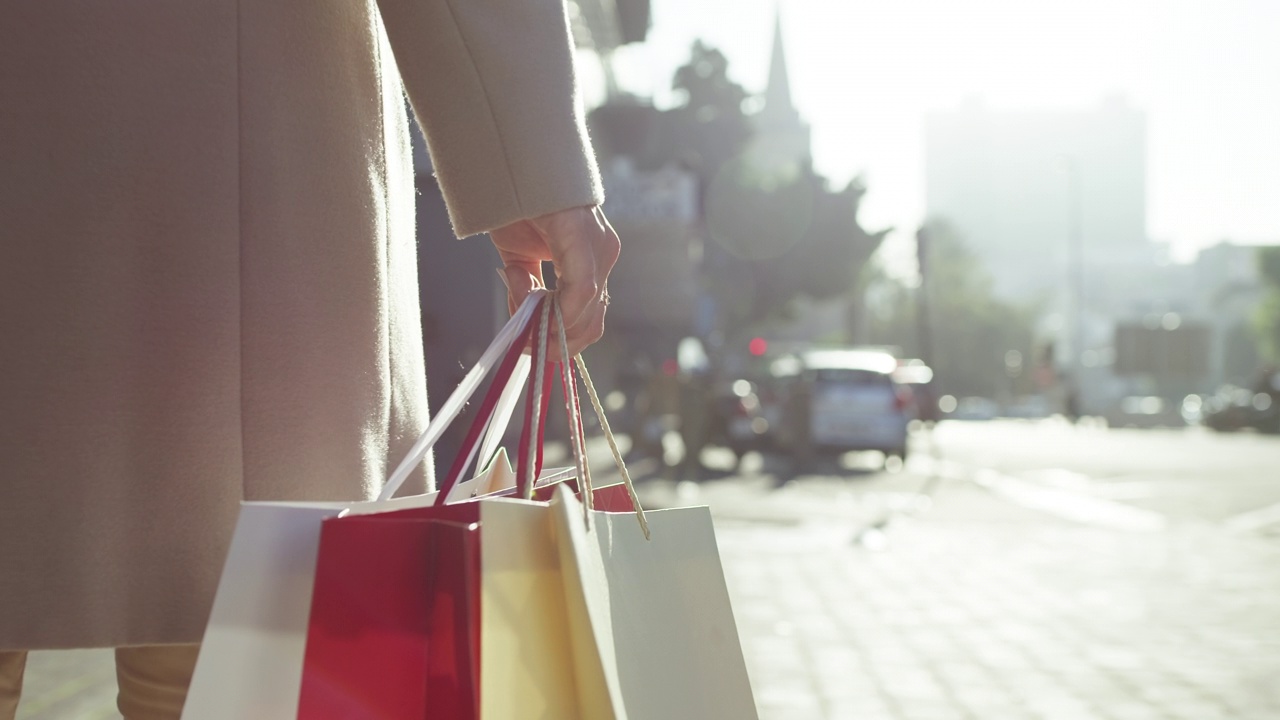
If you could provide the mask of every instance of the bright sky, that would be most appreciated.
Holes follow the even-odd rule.
[[[956,108],[966,97],[979,97],[993,109],[1093,108],[1107,96],[1120,95],[1148,114],[1148,232],[1153,239],[1173,242],[1179,257],[1226,237],[1241,242],[1280,242],[1280,3],[1276,0],[836,0],[780,0],[794,102],[813,128],[815,165],[838,183],[864,172],[870,186],[861,217],[869,230],[891,224],[900,230],[891,241],[902,249],[924,215],[923,116],[929,110]],[[775,0],[653,0],[654,20],[648,44],[619,53],[620,79],[627,88],[669,106],[671,77],[700,37],[727,54],[732,76],[751,92],[761,92],[766,82]]]

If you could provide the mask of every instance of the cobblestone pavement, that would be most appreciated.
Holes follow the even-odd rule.
[[[928,483],[910,464],[906,473],[805,477],[776,490],[766,476],[735,477],[698,485],[649,482],[643,488],[646,501],[656,506],[676,502],[709,503],[716,515],[722,558],[761,715],[764,720],[1013,720],[1280,719],[1280,544],[1275,536],[1238,534],[1205,523],[1177,523],[1146,533],[1077,523],[1019,505],[966,480],[940,480],[929,499],[916,492]],[[108,651],[33,653],[21,719],[113,718],[114,679]]]

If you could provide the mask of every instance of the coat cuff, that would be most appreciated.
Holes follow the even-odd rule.
[[[566,208],[603,203],[603,188],[587,132],[582,102],[577,92],[572,45],[566,9],[562,0],[379,0],[385,26],[411,103],[425,133],[435,169],[457,236],[465,237]]]

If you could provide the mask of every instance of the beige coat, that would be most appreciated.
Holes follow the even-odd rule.
[[[551,211],[602,200],[572,80],[572,55],[562,0],[324,0],[16,0],[0,8],[0,649],[190,642],[200,638],[241,499],[361,499],[372,495],[426,422],[426,405],[416,273],[413,184],[403,99],[406,91],[423,123],[456,231],[464,236]]]

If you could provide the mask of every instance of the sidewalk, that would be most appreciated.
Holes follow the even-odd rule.
[[[978,484],[957,480],[939,480],[928,499],[917,493],[929,480],[915,472],[927,462],[912,462],[902,474],[847,478],[803,477],[777,490],[763,477],[676,486],[663,480],[641,484],[642,497],[650,505],[708,502],[714,511],[724,567],[759,708],[763,720],[1155,720],[1280,719],[1280,542],[1195,524],[1137,530],[1144,525],[1088,526],[1018,505]]]
[[[841,478],[805,477],[778,490],[762,475],[693,484],[642,482],[642,496],[651,507],[680,502],[712,505],[728,583],[761,716],[765,720],[1069,720],[1280,719],[1280,542],[1195,526],[1176,526],[1157,532],[1134,532],[1079,525],[1014,505],[969,482],[944,480],[928,501],[916,493],[926,482],[909,466],[903,474]],[[109,652],[33,653],[22,719],[113,718],[114,683]],[[592,448],[593,466],[604,476],[607,456]]]
[[[1188,531],[1141,535],[1048,523],[1036,527],[927,516],[888,528],[888,546],[878,553],[850,543],[851,533],[823,525],[785,530],[724,522],[719,533],[725,567],[763,718],[949,719],[1056,719],[1237,718],[1257,720],[1280,717],[1280,603],[1280,550],[1262,541]]]

